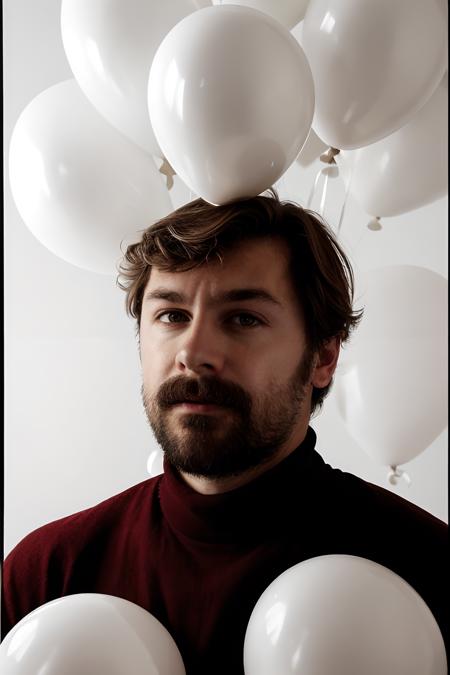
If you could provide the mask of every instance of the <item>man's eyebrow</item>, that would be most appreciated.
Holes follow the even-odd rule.
[[[281,302],[278,300],[266,290],[262,288],[243,288],[239,289],[234,289],[223,293],[219,295],[218,300],[220,302],[236,302],[248,300],[260,300],[281,306]]]
[[[236,302],[248,300],[260,300],[281,306],[283,304],[266,290],[262,288],[238,288],[220,293],[214,298],[213,303],[218,304],[229,302]],[[164,287],[160,287],[146,293],[144,297],[144,301],[159,300],[164,300],[170,302],[183,304],[187,302],[186,296],[179,292]]]
[[[145,301],[156,300],[164,300],[169,302],[178,303],[184,303],[186,299],[184,295],[175,291],[165,288],[160,287],[146,293],[143,300]]]

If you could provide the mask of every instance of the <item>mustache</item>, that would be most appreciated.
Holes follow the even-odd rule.
[[[156,402],[160,409],[167,409],[178,403],[189,401],[193,402],[214,404],[239,410],[249,412],[251,407],[251,397],[238,385],[229,381],[220,380],[214,377],[208,377],[190,378],[182,376],[175,376],[162,384],[159,389],[156,395]]]

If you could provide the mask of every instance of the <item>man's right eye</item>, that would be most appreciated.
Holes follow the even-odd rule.
[[[179,311],[173,310],[167,311],[161,313],[155,318],[162,323],[179,323],[183,322],[188,319],[185,314]]]

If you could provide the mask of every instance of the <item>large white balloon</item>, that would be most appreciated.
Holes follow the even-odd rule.
[[[121,257],[121,241],[125,245],[139,239],[141,230],[173,209],[169,194],[151,156],[128,140],[101,117],[85,97],[74,80],[68,80],[47,89],[30,102],[19,117],[12,135],[9,153],[9,172],[12,191],[16,205],[26,225],[42,244],[59,257],[81,268],[105,274],[117,274],[116,263]]]
[[[316,97],[315,115],[312,126],[323,141],[338,149],[354,149],[377,141],[401,127],[424,105],[439,83],[447,66],[447,10],[445,0],[375,0],[310,0],[303,23],[302,43],[313,73]]]
[[[162,156],[151,126],[147,108],[147,89],[148,75],[153,57],[159,44],[169,30],[185,16],[210,3],[205,0],[115,0],[62,0],[61,11],[61,25],[63,45],[71,68],[79,85],[93,105],[109,122],[129,138],[152,154]]]
[[[243,6],[250,7],[264,12],[271,16],[288,28],[291,29],[299,23],[304,17],[309,0],[213,0],[213,5],[228,4],[237,4]]]
[[[447,381],[448,342],[447,320],[448,282],[440,275],[428,269],[406,265],[380,267],[368,272],[366,278],[366,290],[359,301],[365,308],[363,319],[347,349],[346,368],[342,374],[337,373],[334,386],[339,411],[350,434],[367,454],[383,465],[397,466],[410,460],[426,449],[447,425]]]
[[[424,601],[412,587],[394,572],[372,561],[354,556],[337,554],[312,558],[290,568],[273,581],[258,601],[251,615],[245,638],[244,651],[244,668],[247,675],[446,675],[446,656],[443,638],[435,618]]]
[[[30,613],[11,629],[0,646],[0,672],[5,675],[83,675],[186,675],[181,655],[173,639],[163,625],[147,611],[132,602],[113,596],[93,593],[82,593],[67,596],[44,604]]]
[[[351,173],[350,192],[366,212],[374,216],[395,216],[425,205],[445,195],[448,190],[448,77],[447,73],[429,101],[414,115],[412,119],[397,131],[381,140],[366,147],[351,151],[343,151],[336,156],[336,161],[347,180]]]
[[[301,47],[287,29],[266,14],[250,8],[232,5],[205,8],[187,17],[175,26],[164,39],[157,51],[150,72],[148,98],[151,121],[161,149],[177,173],[193,192],[214,204],[257,195],[273,185],[296,158],[309,132],[314,108],[313,82],[308,63]]]

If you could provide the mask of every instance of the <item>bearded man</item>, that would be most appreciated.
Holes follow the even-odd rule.
[[[306,559],[327,554],[350,554],[374,560],[398,573],[422,595],[446,636],[446,606],[442,590],[446,577],[446,525],[430,514],[390,492],[326,464],[315,449],[316,436],[310,424],[311,415],[320,408],[332,382],[340,350],[363,313],[353,309],[353,277],[351,265],[328,227],[313,213],[279,199],[275,193],[216,207],[196,199],[146,229],[140,242],[127,248],[119,284],[126,292],[126,309],[137,321],[143,380],[143,401],[149,422],[165,456],[164,472],[82,512],[46,525],[27,536],[9,555],[4,568],[4,632],[41,604],[72,593],[95,592],[126,598],[152,613],[168,630],[180,650],[188,675],[242,675],[245,630],[255,604],[268,585],[286,569]]]

